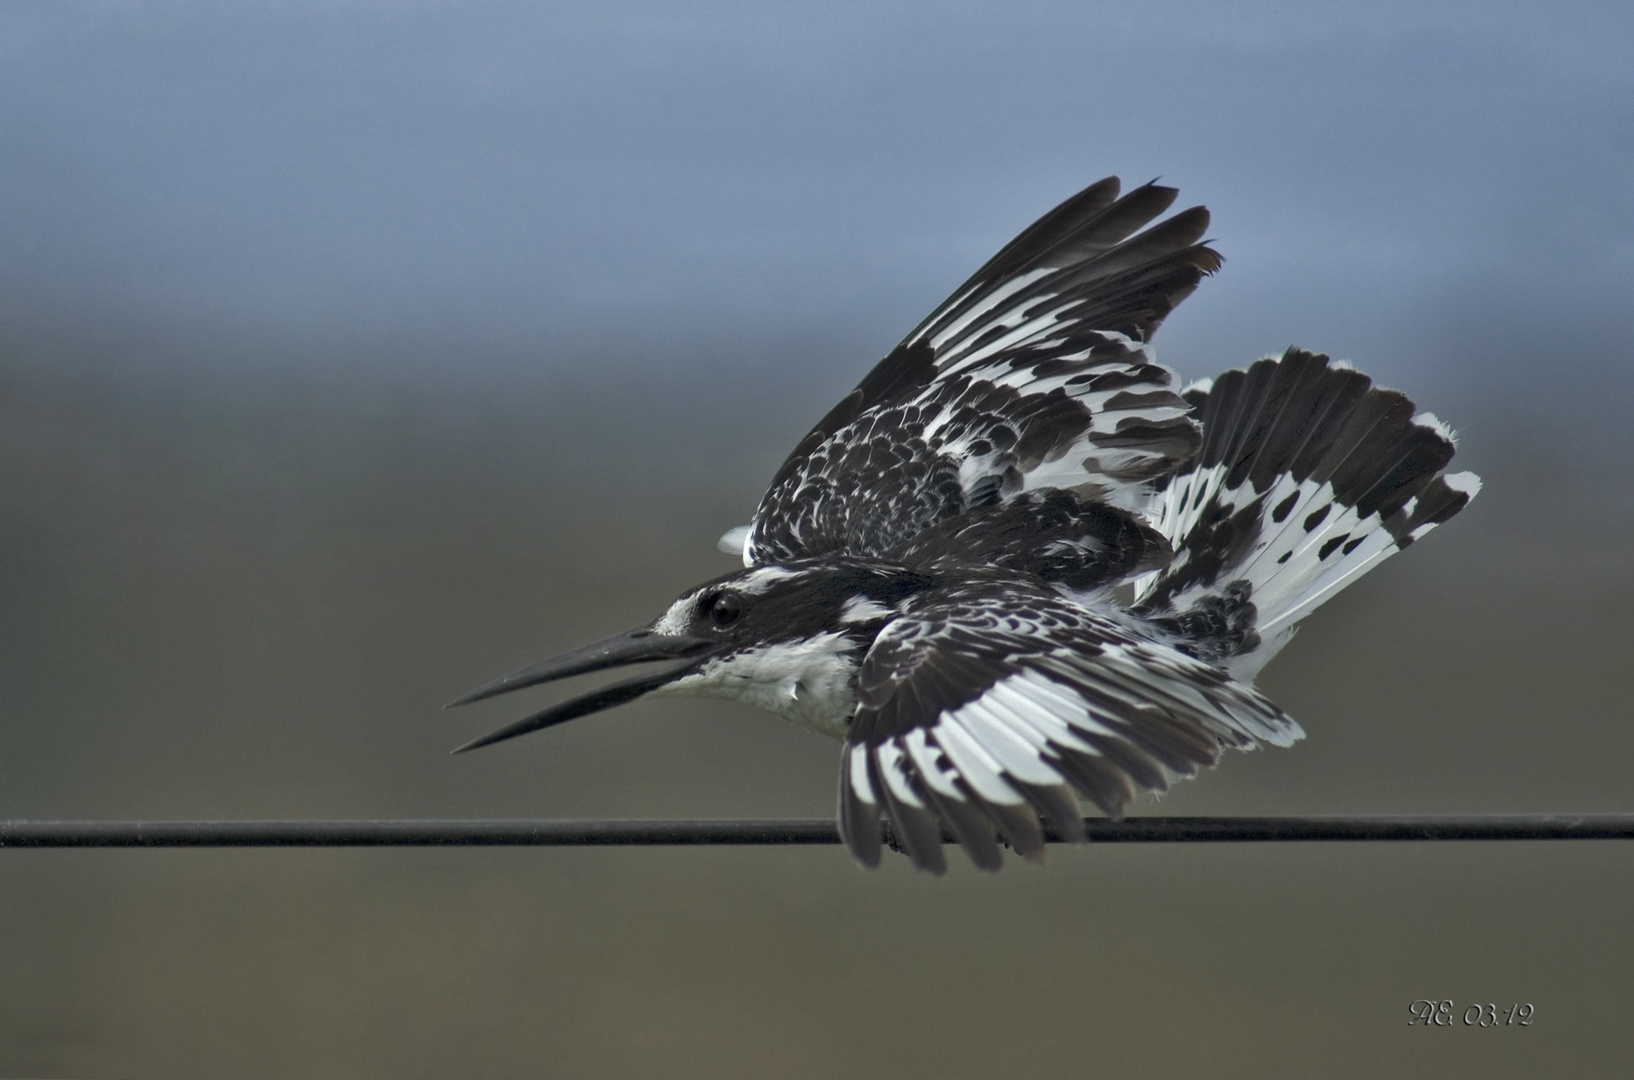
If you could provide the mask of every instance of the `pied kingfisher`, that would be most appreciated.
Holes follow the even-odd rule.
[[[1001,842],[1025,857],[1042,855],[1045,823],[1070,840],[1086,835],[1075,792],[1116,818],[1138,790],[1158,791],[1215,763],[1223,747],[1288,746],[1304,733],[1251,683],[1305,615],[1385,558],[1460,511],[1480,487],[1473,473],[1444,474],[1456,446],[1447,426],[1343,363],[1296,348],[1177,391],[1148,344],[1162,319],[1223,261],[1202,238],[1210,216],[1199,206],[1160,220],[1178,191],[1150,183],[1122,196],[1115,176],[1075,194],[1012,240],[897,346],[806,435],[774,476],[751,521],[720,540],[746,567],[686,591],[652,623],[505,676],[458,699],[457,705],[576,674],[655,660],[668,665],[551,707],[460,748],[470,750],[649,695],[682,694],[742,700],[842,741],[837,819],[852,856],[869,867],[881,860],[883,814],[896,845],[922,870],[942,872],[944,829],[984,871],[1001,866]]]

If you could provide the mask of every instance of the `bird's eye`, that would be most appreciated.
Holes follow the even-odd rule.
[[[741,616],[743,608],[742,601],[737,594],[728,591],[717,594],[707,605],[708,615],[715,626],[724,627],[732,624]]]

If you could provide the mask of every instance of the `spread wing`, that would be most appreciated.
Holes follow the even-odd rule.
[[[775,475],[742,542],[746,565],[839,553],[878,557],[938,522],[1030,492],[1066,488],[1088,499],[1119,504],[1134,487],[1173,469],[1196,453],[1201,437],[1166,369],[1153,362],[1146,344],[1163,317],[1221,262],[1201,241],[1209,216],[1197,206],[1140,231],[1170,207],[1177,191],[1150,183],[1119,198],[1119,180],[1109,177],[1067,200],[1009,243],[917,328],[808,434]]]
[[[1297,724],[1257,691],[1231,680],[1224,671],[1071,603],[1020,577],[987,574],[925,592],[882,631],[861,665],[858,708],[848,733],[841,774],[839,823],[847,845],[860,862],[876,866],[880,856],[880,817],[888,818],[898,841],[919,869],[943,870],[942,835],[946,827],[981,869],[998,869],[1000,838],[1025,856],[1043,849],[1040,815],[1064,836],[1081,840],[1085,830],[1071,790],[1077,789],[1110,816],[1117,816],[1136,790],[1163,790],[1172,776],[1190,776],[1216,760],[1221,746],[1287,745],[1303,736]]]

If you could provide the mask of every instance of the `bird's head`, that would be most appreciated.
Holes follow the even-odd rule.
[[[637,664],[668,662],[663,668],[614,683],[533,714],[457,749],[456,753],[479,748],[654,694],[686,694],[739,699],[826,730],[842,731],[845,714],[834,715],[848,699],[850,678],[866,649],[906,598],[932,585],[932,578],[917,571],[872,561],[833,559],[756,566],[726,575],[684,592],[654,622],[522,669],[473,690],[450,704],[461,705],[579,674]]]

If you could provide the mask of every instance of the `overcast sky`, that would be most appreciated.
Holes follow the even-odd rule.
[[[1159,175],[1211,209],[1226,267],[1166,328],[1159,344],[1197,369],[1237,363],[1294,341],[1353,357],[1397,382],[1410,367],[1479,364],[1488,340],[1514,352],[1559,345],[1585,367],[1606,367],[1634,341],[1634,4],[1310,3],[697,3],[32,3],[10,0],[0,14],[0,315],[14,330],[116,323],[476,342],[448,362],[599,340],[654,365],[756,342],[821,341],[861,349],[856,375],[1019,227],[1079,187],[1111,172],[1134,184]],[[1514,357],[1491,363],[1498,378],[1520,377]]]

